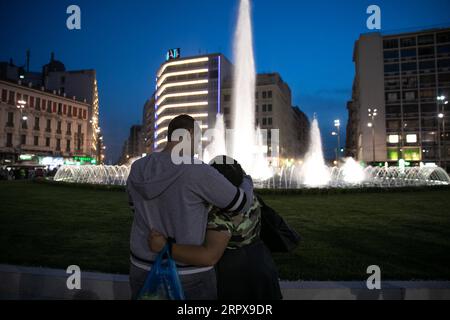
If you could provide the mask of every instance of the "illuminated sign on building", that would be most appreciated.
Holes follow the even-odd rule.
[[[19,155],[19,160],[26,161],[28,161],[33,160],[34,156],[33,154],[23,154]]]
[[[96,160],[90,157],[86,157],[74,156],[73,159],[74,162],[77,162],[81,164],[86,164],[84,163],[92,164],[96,164]]]
[[[169,49],[166,55],[166,61],[172,60],[180,58],[180,48],[176,48],[174,49]]]

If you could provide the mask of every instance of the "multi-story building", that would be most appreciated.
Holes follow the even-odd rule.
[[[216,114],[221,112],[221,95],[224,80],[231,74],[232,70],[231,63],[221,54],[211,54],[192,57],[181,58],[177,54],[176,58],[170,58],[162,64],[157,72],[156,83],[154,119],[153,127],[154,131],[154,142],[153,149],[159,149],[163,147],[167,140],[167,133],[169,121],[181,114],[188,114],[201,123],[202,132],[203,131],[215,125]]]
[[[65,71],[65,66],[61,62],[54,60],[53,54],[50,63],[44,66],[40,78],[39,73],[28,71],[11,63],[0,63],[0,90],[1,94],[0,125],[0,157],[8,163],[13,163],[23,158],[30,159],[41,164],[54,163],[66,163],[81,162],[98,163],[102,161],[101,144],[98,138],[100,131],[98,124],[98,93],[94,70],[75,71]]]
[[[8,163],[12,163],[23,157],[39,156],[43,158],[54,157],[61,158],[88,157],[92,155],[92,150],[88,133],[90,124],[88,116],[90,105],[83,101],[79,101],[37,88],[0,80],[0,90],[1,94],[0,107],[0,152],[2,160],[9,160]]]
[[[291,108],[294,112],[293,118],[294,122],[293,126],[294,130],[293,134],[293,138],[297,141],[299,149],[294,151],[294,156],[298,156],[302,157],[306,154],[309,143],[310,122],[306,114],[302,111],[301,111],[299,107],[295,106]]]
[[[270,156],[272,152],[271,147],[271,139],[272,129],[279,129],[279,148],[278,153],[281,158],[292,158],[302,156],[306,150],[308,134],[304,131],[309,127],[309,123],[306,117],[297,107],[293,108],[292,103],[291,90],[278,73],[269,73],[265,74],[258,74],[256,80],[255,103],[255,124],[261,128],[267,130],[267,141],[268,155]],[[227,81],[223,89],[223,95],[222,102],[225,125],[229,129],[232,125],[232,88],[231,81]]]
[[[154,100],[146,103],[144,107],[144,134],[148,152],[162,148],[167,140],[167,127],[171,119],[181,114],[188,114],[201,121],[202,131],[215,126],[217,113],[224,114],[225,128],[232,128],[231,110],[232,98],[232,82],[233,66],[227,58],[221,54],[212,54],[191,57],[170,59],[161,65],[157,73],[157,82]],[[255,108],[256,124],[262,129],[279,129],[279,155],[286,158],[297,157],[305,153],[307,135],[305,131],[310,126],[307,118],[298,108],[292,108],[291,90],[278,73],[257,74],[256,103]],[[268,130],[268,154],[271,155],[271,131]]]
[[[144,104],[143,113],[143,133],[145,153],[149,154],[154,151],[155,139],[155,125],[154,127],[155,119],[155,96],[154,95]]]
[[[124,143],[121,156],[119,160],[119,164],[123,164],[127,163],[130,159],[134,158],[139,157],[146,153],[145,146],[144,133],[144,129],[142,125],[133,125],[130,129],[130,133],[128,138]]]
[[[88,117],[90,124],[88,128],[88,134],[89,144],[92,149],[92,156],[95,156],[99,164],[102,160],[102,149],[98,147],[103,145],[99,138],[99,134],[101,133],[101,129],[99,125],[99,103],[98,88],[95,70],[88,70],[66,71],[64,65],[54,59],[54,56],[52,52],[51,62],[43,67],[43,76],[45,88],[56,91],[58,94],[65,95],[69,97],[79,97],[89,104],[91,107],[88,112]]]
[[[408,162],[432,162],[445,166],[450,153],[449,126],[448,107],[446,103],[450,94],[450,29],[434,29],[416,32],[390,35],[376,33],[364,34],[356,41],[353,58],[356,69],[352,98],[348,104],[349,120],[347,131],[347,151],[361,160],[367,162],[396,162],[402,159]]]

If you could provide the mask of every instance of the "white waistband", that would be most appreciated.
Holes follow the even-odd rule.
[[[188,275],[200,273],[208,271],[214,268],[212,267],[214,266],[208,266],[210,267],[194,268],[190,268],[186,270],[183,270],[177,269],[179,275]],[[130,255],[130,260],[133,265],[139,268],[144,270],[149,271],[151,270],[151,266],[141,263],[137,261],[131,256]]]

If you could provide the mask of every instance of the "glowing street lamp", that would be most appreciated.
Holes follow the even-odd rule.
[[[373,162],[375,162],[375,118],[377,117],[378,113],[378,109],[374,108],[375,109],[369,108],[368,109],[368,116],[371,120],[372,121],[368,123],[368,127],[372,129],[372,148],[373,158]]]
[[[25,107],[26,103],[26,101],[21,99],[16,102],[18,103],[17,108],[19,109],[21,118],[23,122],[27,121],[27,119],[28,119],[26,115],[24,115],[23,111]],[[19,153],[21,152],[22,142],[22,140],[19,145]],[[23,127],[23,124],[22,125]]]
[[[444,140],[444,144],[446,145],[446,140],[445,119],[445,105],[447,105],[448,104],[447,97],[443,95],[439,95],[441,96],[437,96],[438,106],[438,119],[440,119],[440,121],[438,121],[438,149],[439,161],[439,165],[442,166],[442,155],[441,148],[442,140]],[[442,134],[444,138],[445,139],[441,139],[441,126],[440,122],[442,122]],[[444,156],[445,168],[446,166],[446,152],[444,152]]]
[[[335,119],[337,120],[334,120],[334,127],[336,128],[337,132],[333,132],[332,134],[333,136],[337,136],[337,143],[336,156],[336,160],[337,164],[339,162],[340,154],[340,128],[341,124],[339,119]]]

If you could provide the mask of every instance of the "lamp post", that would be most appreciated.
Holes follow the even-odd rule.
[[[336,128],[336,132],[334,132],[331,134],[337,137],[337,143],[336,156],[336,160],[337,164],[339,163],[340,155],[340,121],[341,120],[337,119],[335,120],[334,121],[334,127]]]
[[[369,108],[368,111],[368,116],[371,121],[368,123],[368,127],[371,128],[372,134],[372,153],[373,163],[375,163],[375,155],[376,157],[375,150],[375,119],[378,114],[378,110]]]
[[[442,140],[444,140],[444,146],[446,146],[446,142],[445,121],[445,107],[448,103],[445,96],[443,95],[442,95],[437,97],[438,105],[438,146],[439,166],[443,167],[442,166],[442,161],[443,163],[441,147],[442,149]],[[448,151],[444,149],[444,161],[446,167],[446,155]],[[440,120],[442,123],[442,134],[441,131],[441,127]],[[440,136],[442,135],[443,137]]]

